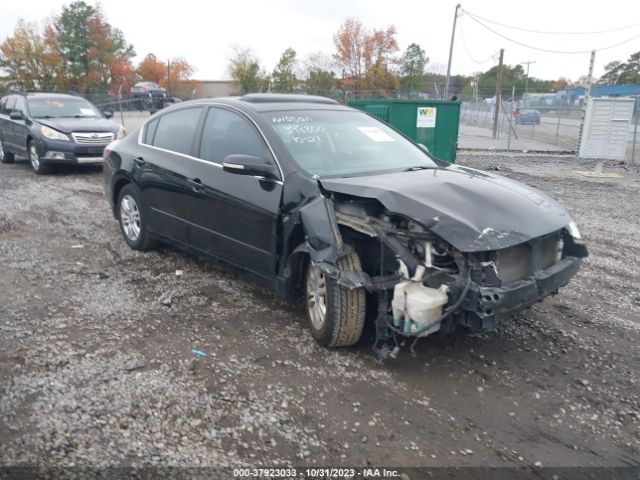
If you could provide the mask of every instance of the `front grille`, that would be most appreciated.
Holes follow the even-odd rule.
[[[110,132],[73,132],[71,135],[74,140],[77,144],[88,145],[94,145],[105,146],[114,140],[114,133]]]

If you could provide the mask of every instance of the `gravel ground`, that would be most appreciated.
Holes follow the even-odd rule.
[[[0,167],[0,465],[79,466],[131,465],[220,466],[316,465],[489,466],[607,466],[638,465],[640,441],[640,256],[639,171],[610,163],[604,169],[624,175],[622,180],[577,177],[572,171],[594,167],[571,157],[463,154],[459,159],[462,164],[493,170],[546,191],[569,207],[588,240],[591,254],[579,276],[558,294],[484,336],[434,336],[419,342],[415,358],[404,351],[399,358],[381,365],[373,360],[370,338],[351,348],[331,352],[317,346],[304,328],[302,307],[281,302],[231,268],[165,248],[145,253],[133,252],[124,243],[102,192],[100,167],[72,169],[36,178],[24,162]],[[208,356],[196,356],[191,349],[203,350]]]

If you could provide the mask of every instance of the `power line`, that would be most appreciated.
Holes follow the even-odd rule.
[[[487,59],[480,61],[475,59],[468,48],[466,42],[464,32],[460,25],[460,30],[461,34],[462,42],[464,49],[469,59],[473,62],[480,65],[486,63],[491,60],[495,58],[495,54],[490,55]]]
[[[496,35],[506,40],[521,46],[546,53],[563,54],[580,54],[589,53],[593,50],[601,51],[611,49],[632,41],[640,37],[640,33],[632,37],[618,43],[601,48],[576,51],[566,51],[542,48],[526,44],[522,42],[513,39],[497,31],[486,25],[476,18],[475,18],[473,14],[466,12],[469,18]]]
[[[640,23],[604,30],[594,31],[567,31],[563,32],[559,31],[548,31],[529,29],[521,27],[518,27],[502,23],[480,16],[466,10],[463,11],[471,16],[485,21],[497,25],[507,28],[532,33],[558,35],[587,35],[608,33],[625,30],[640,26]]]

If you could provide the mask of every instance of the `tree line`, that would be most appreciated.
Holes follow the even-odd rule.
[[[13,33],[0,44],[0,68],[6,72],[13,88],[28,90],[73,91],[80,93],[127,93],[132,85],[139,80],[153,81],[181,96],[190,96],[199,86],[192,78],[195,69],[183,58],[175,58],[165,62],[150,53],[134,66],[135,48],[125,40],[123,32],[108,22],[100,6],[92,6],[80,0],[63,7],[60,13],[40,26],[20,19]],[[292,46],[285,50],[272,70],[265,69],[251,48],[233,45],[228,59],[227,72],[234,81],[239,94],[250,92],[294,92],[327,95],[344,98],[344,92],[373,96],[424,96],[439,97],[445,81],[444,65],[431,64],[426,52],[418,43],[411,43],[402,53],[397,42],[397,27],[369,28],[356,18],[346,18],[333,35],[333,53],[315,52],[300,58]],[[515,88],[517,92],[551,92],[586,83],[586,76],[573,83],[564,78],[545,80],[527,76],[522,65],[504,65],[502,87],[508,89]],[[466,99],[489,97],[497,82],[498,66],[470,75],[452,75],[449,94]],[[606,66],[606,72],[597,82],[607,84],[640,83],[640,52],[636,52],[625,62],[612,62]]]
[[[92,6],[81,0],[64,6],[60,13],[40,27],[36,23],[20,20],[13,33],[0,44],[0,66],[8,75],[10,87],[23,90],[68,91],[83,93],[111,93],[128,92],[131,86],[142,79],[159,83],[162,87],[191,92],[194,68],[183,58],[172,59],[168,62],[161,61],[152,54],[148,54],[135,66],[132,60],[136,55],[134,46],[127,42],[122,32],[107,21],[100,6]]]

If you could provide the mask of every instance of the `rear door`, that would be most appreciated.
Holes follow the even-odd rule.
[[[193,171],[196,176],[190,179],[201,187],[188,197],[187,212],[189,227],[189,238],[192,245],[202,251],[242,267],[266,278],[271,278],[275,275],[276,249],[276,231],[282,191],[282,181],[225,172],[222,168],[223,159],[229,154],[243,154],[255,156],[275,162],[263,138],[255,126],[244,114],[221,107],[210,107],[204,120],[199,152],[200,161],[193,161]]]
[[[21,96],[16,96],[16,100],[13,109],[14,112],[18,112],[22,114],[22,120],[13,120],[11,121],[13,132],[13,138],[15,151],[18,153],[26,154],[27,150],[27,139],[30,133],[29,126],[31,122],[28,117],[29,117],[25,98]]]
[[[189,179],[193,177],[191,161],[194,147],[194,142],[204,108],[197,106],[166,113],[146,125],[143,134],[137,156],[133,159],[134,163],[133,175],[142,192],[143,199],[149,210],[149,229],[180,243],[187,243],[186,207],[189,197],[194,194]]]
[[[15,146],[15,138],[13,126],[13,120],[10,119],[10,114],[15,104],[16,96],[12,95],[6,98],[4,109],[2,115],[0,115],[0,119],[2,131],[2,136],[4,140],[5,146],[9,146],[10,150],[14,153],[16,149]]]

